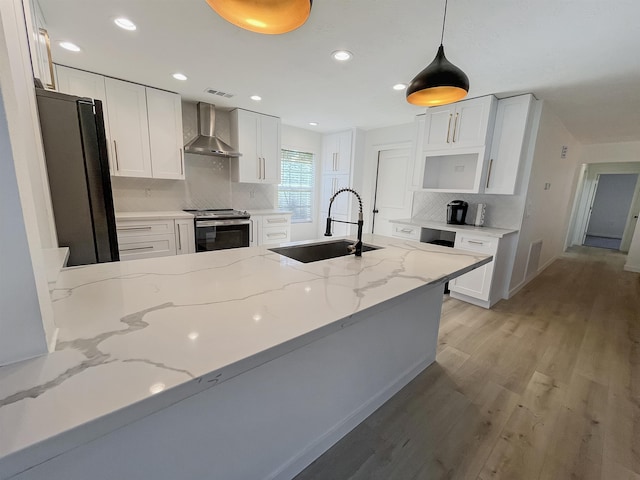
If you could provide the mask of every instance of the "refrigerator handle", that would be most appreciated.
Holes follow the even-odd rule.
[[[113,140],[114,147],[114,151],[116,164],[116,171],[120,172],[119,171],[119,165],[118,156],[117,145],[116,140]]]

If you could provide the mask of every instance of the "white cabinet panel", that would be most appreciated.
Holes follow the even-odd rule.
[[[111,140],[112,157],[114,161],[114,174],[119,176],[142,177],[152,177],[151,156],[150,150],[145,87],[140,85],[109,78],[105,78]]]
[[[231,176],[233,181],[247,183],[259,183],[276,184],[280,182],[281,142],[280,123],[279,118],[239,109],[231,111],[231,144],[243,155],[239,158],[231,159]]]
[[[323,173],[336,174],[350,174],[351,170],[352,150],[352,131],[345,131],[327,135],[323,138],[322,165],[322,169]]]
[[[423,150],[438,150],[461,147],[483,147],[490,141],[497,101],[495,97],[491,95],[474,99],[467,100],[444,106],[427,108]]]
[[[152,166],[152,178],[175,179],[185,179],[184,170],[181,103],[180,95],[155,89],[146,88],[146,98]]]
[[[392,231],[391,235],[395,237],[416,241],[420,241],[421,237],[421,228],[416,226],[392,223]]]
[[[484,192],[488,194],[514,194],[517,187],[518,174],[522,159],[525,155],[526,137],[531,131],[531,116],[534,99],[532,95],[528,94],[499,100],[496,117],[494,133],[484,188]]]
[[[341,189],[350,187],[350,175],[323,175],[322,182],[322,190],[321,209],[324,211],[328,211],[330,200],[335,193]],[[338,215],[348,215],[350,207],[351,193],[345,192],[337,196],[334,201],[331,208],[331,213]]]
[[[132,237],[119,240],[119,253],[121,261],[148,258],[167,256],[176,254],[175,235],[165,234],[167,235],[153,235]]]
[[[495,261],[493,261],[455,279],[450,282],[449,287],[451,291],[466,295],[484,301],[489,301],[491,290],[491,284],[495,265]],[[473,251],[488,255],[496,255],[498,248],[498,239],[494,238],[477,235],[470,235],[463,233],[457,233],[456,236],[454,247],[462,250]]]
[[[194,221],[190,219],[176,219],[175,222],[176,250],[176,254],[180,255],[181,254],[195,253],[195,240]]]
[[[291,214],[287,213],[279,214],[257,215],[252,215],[250,219],[251,223],[250,246],[271,245],[289,242],[291,238]]]

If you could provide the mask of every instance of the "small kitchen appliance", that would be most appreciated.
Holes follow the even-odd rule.
[[[233,248],[246,247],[250,246],[251,222],[249,212],[229,209],[205,209],[203,210],[184,210],[194,215],[196,252],[201,252]]]
[[[468,204],[466,201],[458,200],[452,200],[447,206],[447,224],[464,225],[468,208]]]

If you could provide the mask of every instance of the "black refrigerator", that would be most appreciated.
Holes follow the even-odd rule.
[[[68,266],[82,265],[115,261],[119,260],[115,218],[107,153],[107,146],[101,101],[68,95],[36,88],[36,94],[53,211],[59,247],[70,247]]]

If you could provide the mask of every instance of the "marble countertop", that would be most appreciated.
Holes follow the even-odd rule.
[[[192,219],[194,218],[193,214],[182,211],[143,211],[141,212],[115,212],[116,220],[147,220],[154,219],[152,220],[161,219]]]
[[[515,229],[506,229],[482,226],[480,227],[472,225],[454,225],[441,222],[423,220],[412,218],[400,219],[391,220],[392,223],[402,224],[445,231],[456,232],[476,233],[492,237],[502,238],[507,235],[519,232]]]
[[[55,353],[0,368],[0,472],[9,476],[80,445],[343,328],[356,313],[381,307],[384,303],[414,289],[438,285],[490,261],[489,256],[433,245],[367,234],[365,242],[385,248],[364,253],[361,259],[351,256],[304,264],[269,251],[266,247],[244,248],[79,267],[61,272],[51,296],[59,334]]]

